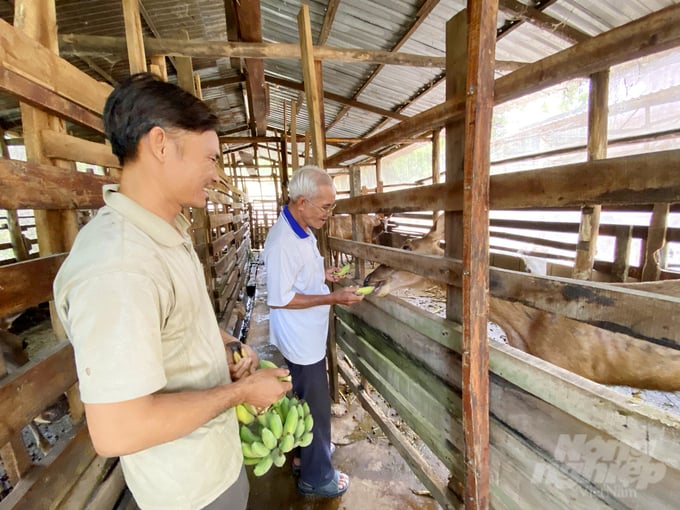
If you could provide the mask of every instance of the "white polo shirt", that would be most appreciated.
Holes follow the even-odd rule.
[[[225,353],[216,318],[205,285],[202,268],[186,231],[190,224],[181,214],[177,216],[174,227],[117,191],[119,186],[104,186],[104,199],[107,205],[80,232],[54,283],[55,306],[74,348],[81,396],[85,403],[107,403],[125,401],[158,392],[176,392],[207,389],[231,383]],[[243,463],[235,411],[230,409],[186,436],[121,458],[126,481],[140,508],[156,510],[194,510],[206,506],[236,481]]]
[[[267,236],[263,252],[263,257],[267,272],[267,305],[272,306],[287,306],[296,294],[311,295],[323,295],[331,293],[325,282],[324,260],[317,249],[317,241],[310,229],[304,230],[295,220],[286,206]],[[326,353],[326,343],[329,321],[330,305],[321,305],[303,309],[271,308],[270,313],[270,342],[277,346],[286,359],[296,364],[305,365],[313,364],[323,359]]]

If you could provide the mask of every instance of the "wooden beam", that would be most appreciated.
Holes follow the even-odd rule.
[[[298,105],[297,101],[291,101],[291,112],[290,135],[290,143],[291,147],[292,157],[291,163],[293,172],[297,171],[299,167],[299,156],[297,128],[297,112],[298,114],[297,105]]]
[[[265,89],[264,63],[261,59],[253,58],[245,58],[245,76],[251,115],[253,134],[260,136],[266,135],[267,117],[267,97]],[[241,0],[233,2],[238,22],[240,40],[247,43],[262,43],[262,37],[260,0]]]
[[[491,267],[490,272],[490,295],[501,299],[518,302],[530,307],[558,314],[602,328],[647,340],[656,341],[668,347],[680,348],[680,316],[677,312],[680,298],[660,295],[617,287],[601,283],[527,274]],[[370,260],[377,260],[391,267],[415,273],[437,282],[460,287],[462,280],[462,261],[430,255],[415,254],[404,250],[330,237],[329,248]],[[599,306],[588,306],[595,303]]]
[[[112,168],[121,168],[118,158],[113,154],[109,145],[90,141],[82,139],[63,133],[48,129],[42,131],[43,150],[46,157],[86,163]]]
[[[585,204],[619,205],[646,204],[662,201],[671,203],[680,201],[680,176],[676,170],[680,149],[660,152],[563,165],[511,174],[493,175],[490,180],[490,209],[508,209],[570,207],[579,207]],[[463,183],[459,182],[438,184],[338,200],[335,213],[368,213],[383,212],[388,213],[430,210],[462,210],[462,193]],[[527,190],[540,190],[540,193],[528,193]]]
[[[118,86],[118,81],[108,72],[103,69],[90,57],[84,55],[79,57],[87,66],[109,83],[114,86]]]
[[[3,184],[0,188],[0,208],[13,209],[33,208],[50,210],[79,208],[86,209],[96,209],[104,206],[101,191],[103,185],[118,182],[112,177],[94,175],[82,172],[67,172],[62,169],[52,166],[20,161],[0,159],[0,180]]]
[[[62,263],[65,258],[65,254],[59,254],[7,265],[0,267],[0,295],[2,299],[0,303],[0,316],[6,316],[14,314],[48,301],[52,299],[52,281]]]
[[[62,342],[54,347],[45,350],[36,360],[24,365],[5,379],[0,387],[0,409],[3,409],[3,421],[0,427],[0,444],[7,443],[14,431],[20,430],[71,386],[76,383],[77,377],[73,349],[70,344]]]
[[[311,24],[309,14],[309,6],[303,3],[298,14],[298,28],[302,58],[302,67],[306,94],[309,125],[311,131],[312,147],[312,159],[315,164],[320,167],[324,167],[325,155],[325,145],[323,141],[323,127],[321,124],[321,99],[319,96],[319,86],[317,82],[317,76],[313,59],[314,57],[313,52],[311,30]]]
[[[399,120],[406,120],[408,117],[394,112],[358,101],[354,99],[349,99],[335,93],[324,91],[323,94],[324,99],[334,101],[347,106],[368,111],[375,114]],[[294,82],[296,81],[270,76],[266,77],[267,82],[295,90],[304,91],[304,83]]]
[[[301,51],[299,45],[291,43],[202,41],[197,40],[184,42],[180,39],[169,39],[143,38],[147,54],[163,54],[169,56],[183,56],[197,58],[216,59],[226,57],[261,59],[268,58],[282,59],[301,58]],[[337,48],[325,46],[315,46],[312,51],[314,60],[329,60],[350,63],[361,63],[395,65],[414,67],[427,67],[442,68],[446,65],[444,57],[402,53],[394,53],[389,51],[354,48]],[[80,34],[61,34],[59,38],[61,54],[67,56],[82,54],[94,56],[125,54],[125,39],[108,36],[96,36]]]
[[[147,71],[147,67],[139,7],[139,0],[122,0],[122,4],[125,28],[127,50],[130,73],[133,74]]]
[[[152,55],[150,58],[151,63],[150,68],[151,72],[153,72],[162,80],[166,82],[168,81],[166,58],[164,55]]]
[[[96,113],[101,114],[105,101],[113,88],[108,84],[97,81],[64,60],[24,33],[8,24],[5,20],[0,20],[0,66],[72,102]],[[9,47],[13,51],[5,51]]]
[[[103,134],[103,125],[101,117],[84,108],[79,104],[60,96],[56,93],[40,84],[32,81],[0,65],[0,89],[7,91],[21,101],[33,106],[38,107],[52,114],[57,115],[78,124],[92,129]]]
[[[500,10],[532,24],[543,30],[554,34],[571,43],[578,43],[587,40],[591,36],[573,27],[564,21],[558,20],[552,17],[538,9],[522,3],[517,0],[500,0],[498,6]]]
[[[586,76],[624,62],[671,48],[680,44],[680,5],[676,4],[585,41],[531,64],[525,66],[512,73],[497,79],[495,86],[495,105],[500,104],[579,76]],[[444,126],[448,122],[461,116],[464,111],[465,98],[461,96],[429,109],[377,134],[350,148],[340,151],[327,159],[326,167],[335,167],[346,161],[388,145],[396,139],[407,137]]]

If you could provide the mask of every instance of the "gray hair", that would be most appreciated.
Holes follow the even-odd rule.
[[[325,185],[334,186],[332,179],[325,170],[315,166],[308,165],[301,168],[294,173],[291,178],[288,185],[289,200],[294,201],[301,197],[312,199],[316,196],[320,187]]]

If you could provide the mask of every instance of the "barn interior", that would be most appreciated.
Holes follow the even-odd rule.
[[[680,475],[680,287],[680,125],[680,2],[673,0],[373,0],[0,0],[0,123],[3,157],[0,161],[0,508],[134,508],[116,460],[97,456],[90,441],[79,396],[73,353],[52,306],[52,283],[77,234],[102,205],[101,185],[118,182],[121,168],[103,136],[102,107],[111,90],[132,73],[148,71],[198,96],[216,112],[221,149],[220,178],[204,209],[187,208],[195,250],[203,264],[207,289],[219,321],[243,341],[266,345],[266,315],[260,256],[267,234],[287,200],[287,182],[294,171],[306,164],[319,165],[332,176],[339,195],[332,220],[317,235],[328,265],[353,264],[348,282],[360,286],[370,273],[386,275],[360,306],[334,306],[329,337],[329,375],[334,401],[350,398],[373,420],[428,495],[442,508],[497,509],[589,508],[678,508],[675,494]],[[69,427],[45,445],[43,420]],[[298,498],[289,508],[308,508]]]

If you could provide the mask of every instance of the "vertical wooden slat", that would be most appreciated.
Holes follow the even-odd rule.
[[[192,58],[190,57],[175,57],[175,65],[177,72],[177,85],[193,95],[195,95],[195,84],[194,80]],[[180,30],[178,33],[177,38],[183,40],[189,40],[189,36],[187,30]]]
[[[297,140],[297,101],[291,101],[291,114],[290,127],[291,149],[292,158],[291,162],[293,173],[299,168],[299,152]]]
[[[130,73],[133,74],[147,71],[147,67],[139,7],[139,0],[122,0],[123,12],[125,25],[126,39],[129,63]]]
[[[376,186],[376,192],[383,192],[382,169],[381,163],[382,161],[382,157],[377,157],[375,163]]]
[[[593,74],[590,78],[589,112],[588,119],[588,161],[605,159],[607,155],[608,127],[608,109],[609,69]],[[601,205],[584,206],[581,211],[581,220],[574,267],[572,273],[573,278],[580,279],[590,279],[592,272],[596,253],[601,211]]]
[[[298,16],[298,27],[301,50],[301,62],[305,87],[309,124],[311,132],[312,146],[312,159],[315,165],[323,168],[325,164],[322,127],[321,122],[321,101],[319,93],[319,88],[318,79],[313,58],[313,42],[311,32],[311,25],[308,5],[302,3]]]
[[[669,203],[658,203],[654,205],[645,247],[645,254],[641,278],[641,281],[651,281],[659,279],[661,270],[658,259],[658,252],[664,247],[666,240],[666,235],[669,212]]]
[[[162,55],[152,55],[150,58],[151,65],[150,66],[150,71],[157,75],[164,81],[168,81],[166,56]]]
[[[632,243],[633,227],[628,225],[617,225],[615,228],[615,236],[614,259],[612,269],[612,281],[617,282],[626,282],[628,278],[630,248]]]
[[[466,65],[467,37],[467,11],[463,10],[446,23],[446,67],[447,71],[446,84],[446,95],[447,99],[461,96],[465,91],[467,69]],[[464,176],[464,144],[465,132],[463,120],[457,120],[445,126],[446,142],[446,183],[461,182]],[[462,212],[445,212],[445,256],[460,260],[463,258],[463,221]],[[462,294],[458,288],[447,286],[447,308],[446,315],[448,319],[460,322],[462,315]]]
[[[488,364],[489,352],[487,335],[489,270],[489,176],[491,127],[494,99],[494,69],[498,0],[468,0],[467,85],[465,125],[463,222],[464,244],[462,282],[463,304],[463,344],[462,361],[463,383],[462,387],[466,477],[464,504],[468,510],[486,510],[489,505],[489,385]]]
[[[441,130],[440,129],[432,131],[432,183],[436,184],[440,182],[440,136]],[[433,211],[433,223],[436,219],[439,211]]]

